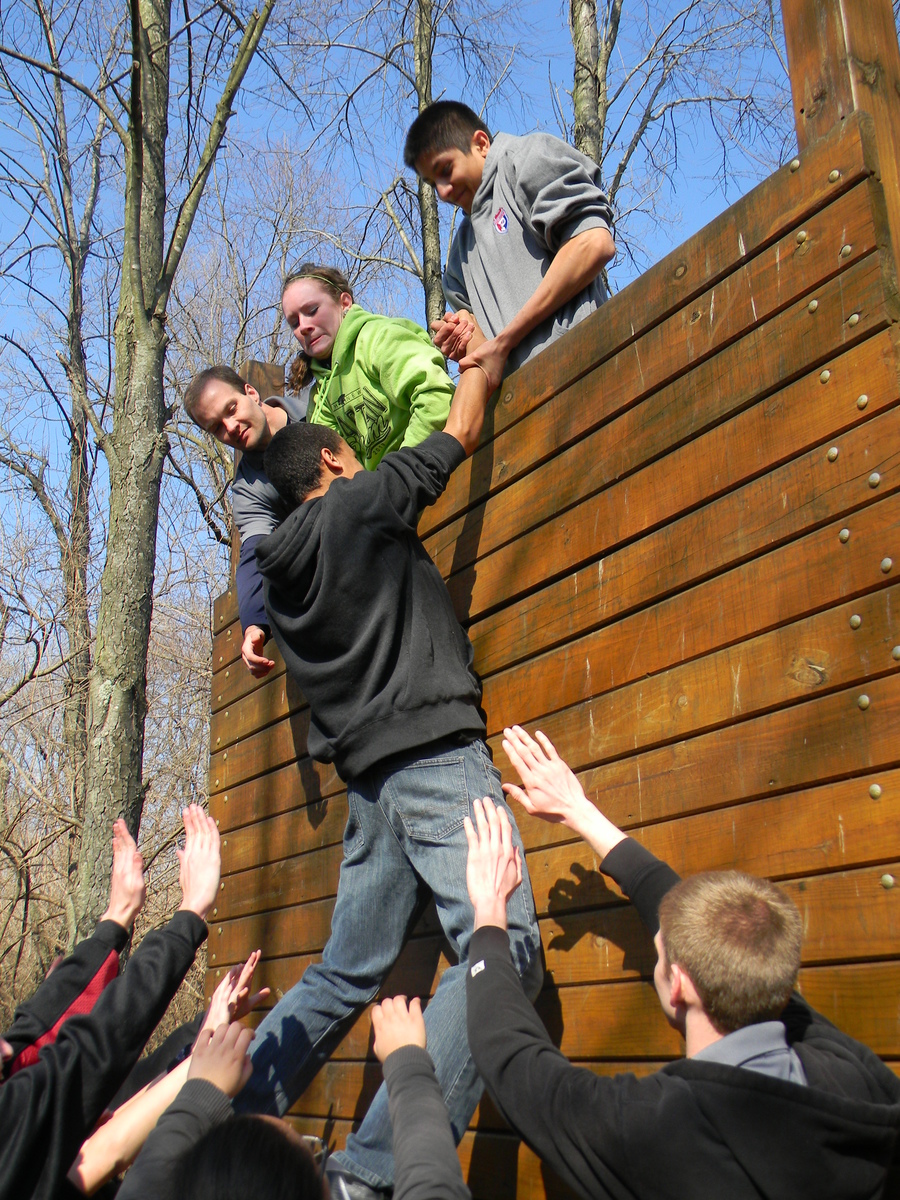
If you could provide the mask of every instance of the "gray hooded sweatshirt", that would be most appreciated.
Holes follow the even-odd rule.
[[[487,337],[494,337],[509,323],[536,290],[560,247],[574,236],[589,229],[606,228],[613,234],[613,209],[600,186],[600,169],[594,162],[559,139],[541,132],[519,137],[498,133],[489,149],[470,215],[464,218],[455,234],[442,283],[449,308],[471,310]],[[600,276],[528,335],[511,353],[506,372],[516,369],[595,310],[608,296]]]

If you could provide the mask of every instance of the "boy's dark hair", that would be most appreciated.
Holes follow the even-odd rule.
[[[466,153],[470,150],[472,138],[477,131],[484,131],[490,142],[491,136],[484,122],[472,109],[458,101],[438,101],[427,107],[413,122],[408,131],[404,148],[404,161],[407,167],[414,169],[417,161],[425,153],[435,153],[454,148]]]
[[[275,1120],[241,1114],[213,1128],[175,1162],[171,1178],[171,1191],[166,1193],[184,1200],[281,1200],[321,1200],[323,1192],[321,1179],[313,1158],[300,1139],[287,1125],[280,1129]]]
[[[664,896],[659,909],[660,932],[668,970],[676,963],[687,973],[696,988],[707,1015],[718,1032],[726,1034],[755,1023],[779,1018],[796,984],[801,955],[802,919],[790,896],[770,881],[736,871],[711,871],[684,878]]]
[[[336,431],[326,426],[304,422],[297,422],[288,425],[276,433],[266,450],[263,459],[265,473],[282,498],[294,508],[298,507],[321,482],[321,452],[324,447],[337,454],[341,446],[341,437]]]
[[[207,368],[196,375],[191,381],[184,394],[183,405],[188,415],[196,424],[195,410],[208,384],[213,381],[226,383],[243,392],[246,386],[246,382],[241,375],[231,367],[225,364],[218,364]]]

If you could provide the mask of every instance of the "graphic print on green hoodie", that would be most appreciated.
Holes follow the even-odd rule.
[[[316,386],[307,420],[333,428],[347,442],[366,469],[373,470],[388,451],[420,444],[430,433],[444,429],[455,386],[444,368],[444,360],[423,328],[404,318],[390,318],[371,313],[355,304],[348,309],[335,338],[330,366],[313,359],[311,364]]]

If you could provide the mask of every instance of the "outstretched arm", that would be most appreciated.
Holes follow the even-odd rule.
[[[448,1112],[426,1046],[426,1033],[420,1002],[416,997],[407,1005],[404,995],[385,1000],[372,1011],[376,1053],[383,1065],[392,1124],[395,1165],[394,1200],[472,1200],[463,1180]]]
[[[522,727],[514,726],[504,730],[503,746],[520,775],[523,787],[505,783],[502,788],[530,813],[551,822],[561,822],[581,836],[601,859],[601,870],[615,880],[631,900],[652,936],[659,930],[658,912],[660,900],[680,879],[674,870],[617,827],[586,797],[576,776],[561,758],[548,738],[538,730],[535,741]]]
[[[453,436],[462,446],[467,457],[471,455],[477,447],[481,435],[487,403],[494,388],[483,368],[476,364],[469,369],[463,370],[456,388],[444,432]]]
[[[6,1070],[11,1074],[36,1062],[41,1048],[54,1042],[65,1021],[73,1016],[90,1012],[104,988],[118,975],[119,955],[127,943],[128,932],[143,904],[146,892],[142,858],[122,819],[117,819],[113,826],[113,859],[109,903],[93,935],[79,944],[73,953],[55,966],[32,997],[17,1009],[13,1025],[6,1034],[10,1061]]]
[[[615,256],[615,244],[609,229],[593,228],[577,234],[562,246],[550,264],[539,286],[513,319],[493,338],[476,349],[470,349],[459,365],[464,368],[479,365],[485,369],[492,387],[498,386],[510,353],[532,330],[556,312],[592,282],[604,266]]]
[[[576,776],[560,757],[550,740],[539,730],[533,738],[519,726],[504,728],[503,747],[522,780],[522,788],[512,784],[503,784],[503,790],[531,814],[553,823],[561,823],[583,838],[602,859],[627,836],[602,814],[586,796]]]
[[[193,1069],[191,1056],[174,1069],[146,1086],[118,1108],[85,1142],[68,1173],[68,1180],[82,1192],[88,1195],[119,1173],[133,1161],[161,1116],[177,1096]],[[269,988],[251,995],[252,976],[260,958],[260,951],[254,951],[243,966],[235,966],[225,976],[216,988],[197,1041],[203,1040],[206,1047],[216,1029],[237,1021],[268,995]]]
[[[221,865],[219,832],[215,822],[198,804],[192,804],[182,811],[185,831],[185,846],[176,850],[180,865],[179,880],[183,897],[178,909],[192,912],[204,920],[208,911],[212,907],[218,891]]]

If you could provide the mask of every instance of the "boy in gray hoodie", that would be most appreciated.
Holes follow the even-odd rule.
[[[451,312],[433,325],[435,345],[449,358],[484,369],[493,388],[504,374],[522,365],[601,305],[607,296],[602,270],[615,254],[612,208],[601,188],[599,166],[566,143],[542,132],[519,137],[502,134],[492,138],[475,112],[457,101],[439,101],[425,109],[408,129],[403,160],[436,189],[439,198],[462,209],[466,215],[454,236],[442,285]],[[467,357],[468,338],[473,327],[463,312],[472,313],[488,341]]]

